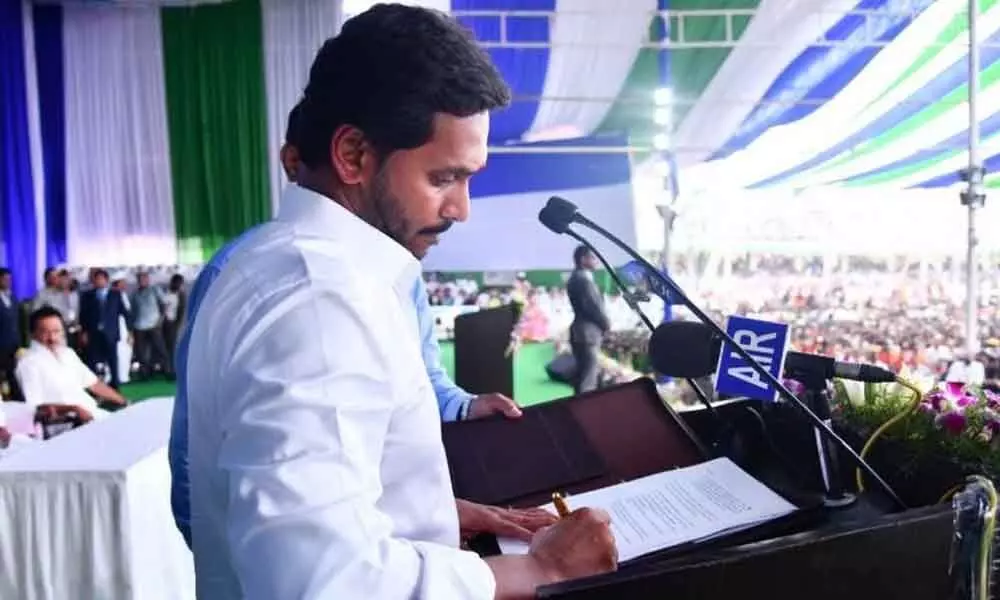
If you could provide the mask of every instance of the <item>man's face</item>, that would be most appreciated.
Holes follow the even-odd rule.
[[[11,289],[12,282],[12,278],[10,273],[5,273],[2,275],[0,275],[0,290],[7,290]]]
[[[95,287],[102,289],[108,286],[108,279],[105,275],[101,274],[96,274],[93,278],[93,282]]]
[[[140,288],[145,288],[149,286],[150,281],[149,274],[143,273],[138,276],[137,283]]]
[[[63,324],[60,318],[52,316],[40,320],[37,325],[33,334],[33,338],[38,342],[51,350],[54,350],[63,345],[65,340]]]
[[[461,118],[441,114],[435,117],[433,136],[428,143],[416,149],[396,151],[383,161],[363,186],[364,201],[377,219],[379,228],[409,251],[420,260],[453,223],[466,221],[470,212],[469,181],[472,175],[484,167],[487,159],[487,142],[490,118],[486,112],[469,117]]]

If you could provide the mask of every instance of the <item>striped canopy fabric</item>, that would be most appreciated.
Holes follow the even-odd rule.
[[[532,211],[525,205],[551,193],[606,189],[615,202],[630,204],[628,186],[638,159],[661,154],[673,188],[713,186],[745,188],[843,186],[941,187],[955,184],[966,161],[967,23],[964,0],[628,0],[404,0],[456,14],[489,53],[513,89],[513,105],[493,116],[491,169],[472,184],[480,215],[503,209],[502,198],[516,199],[526,220]],[[285,180],[277,159],[288,112],[300,96],[313,54],[351,12],[370,7],[371,0],[99,0],[59,3],[9,0],[0,11],[0,117],[9,125],[0,132],[0,262],[15,269],[19,295],[33,292],[44,265],[200,262],[229,238],[273,214]],[[982,90],[979,101],[986,168],[1000,163],[1000,1],[980,0],[979,35],[982,46]],[[988,185],[1000,185],[1000,176],[989,176]],[[512,228],[522,217],[506,218]]]
[[[776,36],[776,32],[787,31],[791,17],[777,9],[786,2],[763,0],[746,28],[679,129],[676,140],[678,156],[688,180],[700,188],[720,180],[739,188],[843,186],[848,187],[880,185],[897,189],[953,186],[967,165],[968,123],[968,20],[966,0],[882,0],[801,2],[796,20],[813,26],[801,35]],[[1000,2],[981,0],[977,32],[981,48],[981,90],[977,98],[986,170],[1000,163],[1000,87],[996,86],[1000,72]],[[783,39],[766,60],[757,60],[763,51],[760,40]],[[740,96],[739,102],[724,103],[725,96]],[[1000,181],[995,175],[986,184],[997,186]]]

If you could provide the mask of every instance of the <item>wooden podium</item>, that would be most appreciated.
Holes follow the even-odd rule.
[[[740,456],[743,468],[800,507],[798,515],[705,543],[672,549],[632,562],[615,573],[538,588],[538,598],[595,599],[698,599],[766,598],[770,600],[901,599],[912,600],[952,600],[953,578],[949,572],[954,516],[950,506],[943,505],[893,513],[878,495],[864,495],[850,508],[830,509],[815,504],[816,494],[788,484],[788,479],[774,475],[783,468],[749,443],[753,456]],[[546,503],[552,491],[580,492],[705,460],[709,455],[701,441],[714,419],[704,410],[676,413],[661,401],[651,380],[638,381],[527,409],[522,420],[493,419],[445,424],[443,434],[456,496],[494,505],[534,506]],[[785,449],[804,471],[812,468],[814,453],[809,446]],[[496,553],[496,540],[474,546],[482,555]],[[718,409],[721,414],[738,412],[740,403]]]
[[[514,357],[507,352],[518,316],[516,306],[510,305],[501,307],[462,314],[456,317],[454,329],[455,379],[457,385],[472,394],[501,393],[514,398]]]

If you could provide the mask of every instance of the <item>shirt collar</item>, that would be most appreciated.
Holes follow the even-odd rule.
[[[372,267],[370,272],[387,278],[388,283],[400,293],[408,296],[411,292],[415,279],[420,276],[420,264],[408,250],[330,198],[292,183],[285,188],[276,220],[292,224],[299,231],[324,239],[348,242],[360,261]]]

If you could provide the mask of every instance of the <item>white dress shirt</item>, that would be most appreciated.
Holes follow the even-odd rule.
[[[43,404],[62,404],[79,406],[91,412],[96,419],[105,416],[106,412],[99,408],[95,400],[86,390],[98,381],[96,374],[81,361],[76,352],[66,346],[60,346],[54,351],[33,340],[28,349],[18,361],[15,374],[25,399],[26,404],[33,407]]]
[[[434,600],[494,598],[495,583],[489,567],[476,555],[459,549],[459,524],[443,446],[437,404],[421,358],[415,314],[409,297],[421,267],[406,250],[328,198],[292,185],[283,196],[278,217],[241,242],[206,296],[193,325],[187,375],[189,402],[189,461],[193,545],[199,598],[259,600],[365,598],[384,600],[426,598]]]

